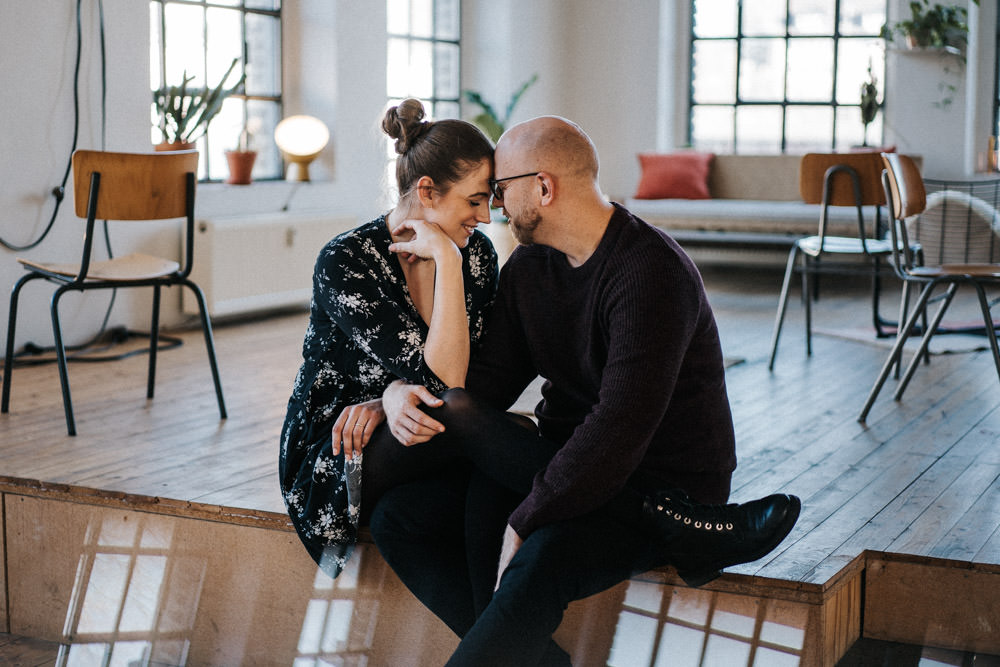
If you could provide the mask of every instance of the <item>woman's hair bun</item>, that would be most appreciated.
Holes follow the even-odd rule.
[[[430,127],[432,123],[424,120],[425,110],[422,103],[418,99],[409,98],[388,110],[382,122],[382,129],[390,137],[395,140],[395,150],[397,154],[405,154],[413,145]]]

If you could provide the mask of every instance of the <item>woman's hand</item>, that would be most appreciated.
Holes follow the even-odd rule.
[[[332,446],[333,454],[338,455],[342,446],[346,460],[351,460],[355,454],[360,455],[363,449],[368,443],[374,430],[385,418],[381,399],[375,399],[366,402],[345,407],[337,419],[332,429]]]
[[[450,254],[460,259],[461,255],[459,249],[437,224],[418,219],[406,219],[390,232],[393,238],[403,235],[407,240],[393,242],[389,247],[390,252],[399,253],[408,262],[413,263],[419,260],[430,260],[441,261]]]
[[[383,394],[383,405],[390,432],[403,446],[410,446],[428,441],[435,435],[444,431],[444,426],[421,410],[419,406],[422,404],[434,407],[442,406],[443,401],[421,385],[415,385],[396,380],[387,387]]]

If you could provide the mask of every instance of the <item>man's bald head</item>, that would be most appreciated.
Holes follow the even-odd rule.
[[[598,161],[596,149],[588,136],[577,124],[557,116],[543,116],[515,125],[503,135],[497,145],[496,155],[498,167],[505,162],[515,169],[545,171],[568,177],[585,178],[596,182],[598,173]]]

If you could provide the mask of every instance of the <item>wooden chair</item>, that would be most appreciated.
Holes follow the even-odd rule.
[[[814,276],[821,274],[855,274],[861,272],[872,276],[872,315],[876,333],[879,337],[890,335],[884,327],[889,324],[879,316],[880,277],[883,269],[882,260],[890,256],[891,248],[883,233],[880,211],[886,200],[880,184],[881,160],[877,152],[862,153],[824,154],[814,153],[803,155],[800,167],[800,192],[803,202],[822,205],[817,234],[797,240],[790,251],[785,272],[772,336],[771,351],[768,368],[773,370],[788,300],[791,280],[796,270],[802,275],[802,295],[805,311],[806,351],[811,356],[811,303],[817,294]],[[853,207],[857,214],[857,236],[831,236],[827,232],[830,207]],[[866,230],[864,207],[875,207],[871,228]]]
[[[146,398],[153,399],[158,337],[161,288],[177,285],[189,287],[196,295],[221,418],[227,416],[217,365],[211,327],[202,290],[188,278],[192,266],[194,235],[194,206],[198,152],[187,151],[135,154],[80,150],[73,155],[75,214],[87,221],[81,260],[78,264],[43,263],[24,259],[18,260],[28,272],[13,287],[9,312],[1,412],[8,413],[13,367],[16,318],[19,296],[24,284],[42,278],[57,285],[50,307],[68,434],[76,434],[64,347],[58,309],[59,301],[66,292],[137,287],[153,287],[153,305]],[[137,253],[102,261],[93,260],[92,251],[96,220],[160,220],[185,218],[186,238],[184,266],[175,261]]]
[[[915,327],[917,318],[925,314],[932,294],[939,285],[946,288],[941,302],[929,325],[925,326],[921,342],[897,387],[894,399],[900,401],[921,357],[926,357],[929,340],[940,331],[939,325],[958,288],[963,285],[971,285],[976,291],[981,308],[984,324],[997,373],[1000,379],[1000,357],[995,326],[991,314],[992,304],[988,301],[985,288],[989,286],[1000,286],[1000,263],[945,263],[925,265],[918,264],[911,249],[907,221],[924,212],[927,200],[924,184],[916,164],[905,156],[885,153],[881,156],[884,163],[883,183],[891,215],[891,232],[894,269],[906,285],[915,284],[923,287],[914,308],[899,331],[896,341],[874,385],[858,418],[861,423],[865,421],[892,368],[901,360],[903,346]]]

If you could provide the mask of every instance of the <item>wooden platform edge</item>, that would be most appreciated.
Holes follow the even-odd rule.
[[[152,513],[288,532],[295,532],[287,515],[264,511],[179,500],[162,497],[98,489],[76,485],[47,482],[39,480],[5,476],[0,476],[0,494],[20,495]]]

